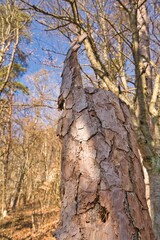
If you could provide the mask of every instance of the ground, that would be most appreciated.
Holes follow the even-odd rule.
[[[0,223],[0,240],[55,240],[55,239],[52,235],[52,234],[56,228],[57,225],[59,220],[59,207],[45,208],[41,208],[33,209],[32,206],[28,206],[28,207],[15,211],[9,214],[6,218],[2,220],[1,218]]]

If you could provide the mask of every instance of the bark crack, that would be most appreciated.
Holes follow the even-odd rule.
[[[135,231],[136,232],[132,234],[132,239],[135,240],[141,240],[141,236],[140,231],[135,225],[135,223],[131,213],[130,208],[128,196],[128,192],[125,192],[125,197],[124,206],[125,210],[130,222],[133,227],[133,228]]]
[[[80,178],[82,174],[80,173],[79,173],[77,181],[76,195],[75,197],[76,207],[76,216],[78,213],[78,203],[79,205],[78,200],[78,195],[80,180]]]

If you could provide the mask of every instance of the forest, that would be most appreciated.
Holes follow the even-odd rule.
[[[160,50],[160,4],[158,0],[32,0],[0,0],[0,210],[0,239],[9,239],[20,240],[25,239],[90,240],[133,240],[160,240]]]

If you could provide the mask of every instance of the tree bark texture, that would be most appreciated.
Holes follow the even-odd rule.
[[[75,43],[69,51],[66,58],[62,75],[62,82],[61,91],[59,99],[59,108],[64,109],[58,125],[58,134],[62,141],[62,180],[61,184],[62,204],[60,224],[54,235],[59,240],[134,240],[154,240],[154,237],[145,197],[145,190],[143,173],[138,152],[137,144],[131,122],[130,114],[127,106],[112,93],[101,89],[87,88],[83,88],[77,56],[77,51],[79,44]]]

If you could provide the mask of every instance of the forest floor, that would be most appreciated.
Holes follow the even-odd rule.
[[[1,218],[0,223],[0,240],[55,240],[55,239],[52,235],[52,234],[56,228],[59,220],[59,214],[60,210],[59,207],[45,208],[40,208],[34,209],[33,210],[31,206],[29,206],[24,209],[20,209],[9,214],[6,218],[2,220]]]

